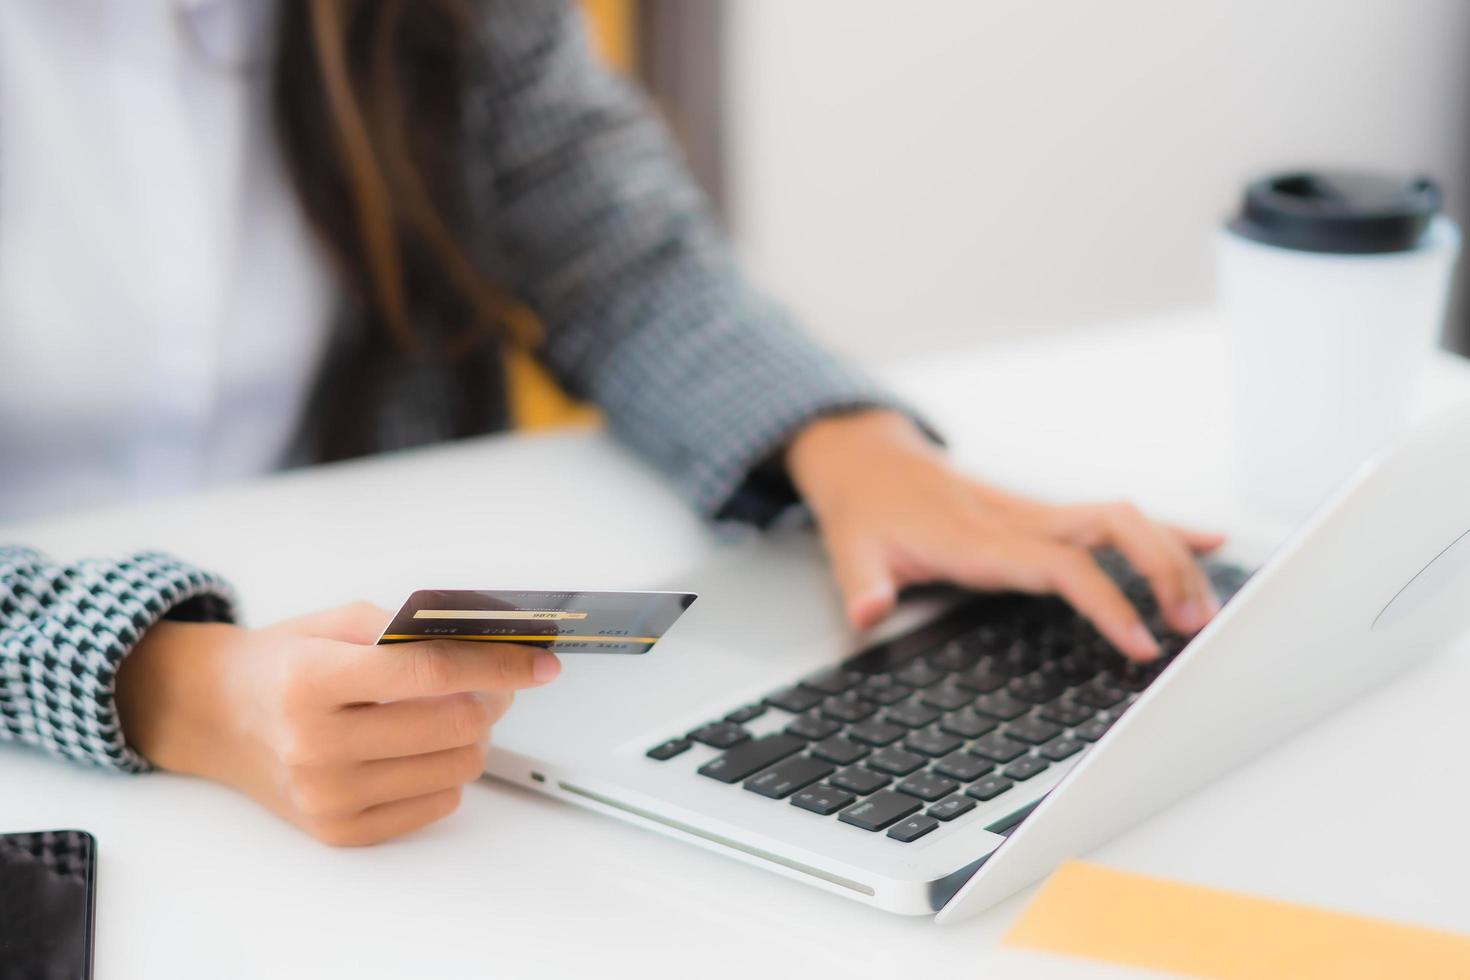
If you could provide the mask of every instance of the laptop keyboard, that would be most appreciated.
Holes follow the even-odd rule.
[[[697,769],[697,774],[835,821],[905,843],[914,841],[1075,756],[1097,741],[1188,641],[1166,627],[1146,582],[1113,553],[1098,560],[1141,611],[1164,650],[1152,664],[1130,664],[1061,599],[1010,594],[975,597],[927,626],[863,651],[844,662],[647,750],[648,759],[672,760],[699,743],[723,752]],[[1235,566],[1213,561],[1203,566],[1222,601],[1239,590],[1249,573]],[[772,712],[788,722],[780,730],[757,736],[744,726]]]

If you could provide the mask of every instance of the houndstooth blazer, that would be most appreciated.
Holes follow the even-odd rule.
[[[705,203],[658,120],[634,89],[601,69],[590,55],[577,12],[560,0],[497,0],[484,8],[479,56],[467,105],[468,181],[478,257],[535,312],[545,331],[537,354],[569,391],[600,404],[614,433],[666,474],[706,517],[763,524],[794,501],[791,486],[769,462],[798,427],[822,414],[892,403],[859,372],[819,349],[743,279]],[[160,619],[232,620],[235,602],[227,583],[178,559],[158,552],[57,566],[28,548],[0,547],[0,740],[19,740],[65,757],[127,771],[147,770],[149,763],[127,745],[112,696],[117,666],[146,630]],[[345,317],[302,437],[304,458],[321,458],[335,418],[360,420],[358,443],[331,456],[381,451],[489,430],[506,417],[497,365],[486,360],[481,376],[434,360],[374,355],[363,320]]]

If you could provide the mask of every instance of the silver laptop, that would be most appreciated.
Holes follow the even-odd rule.
[[[823,562],[809,534],[793,533],[736,549],[721,562],[669,583],[701,598],[652,653],[639,657],[567,657],[558,683],[525,695],[495,733],[487,773],[895,913],[954,919],[982,910],[1312,723],[1316,719],[1448,646],[1470,623],[1470,411],[1464,406],[1425,426],[1358,474],[1252,576],[1217,563],[1210,573],[1229,600],[1219,616],[1193,640],[1173,639],[1158,667],[1129,667],[1056,598],[930,594],[903,610],[882,636],[862,643],[844,628]],[[1116,561],[1111,569],[1146,611],[1152,608],[1146,590]]]

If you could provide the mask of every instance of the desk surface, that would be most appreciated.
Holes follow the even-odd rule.
[[[0,746],[0,831],[83,826],[101,840],[97,973],[108,980],[174,977],[566,976],[584,970],[599,976],[870,976],[901,968],[907,976],[984,975],[1020,978],[1128,976],[1130,971],[996,948],[1029,892],[953,928],[887,915],[639,829],[487,780],[470,788],[455,816],[407,839],[360,851],[324,848],[227,789],[167,775],[131,779],[64,765],[30,751]],[[509,582],[634,587],[660,582],[709,556],[720,544],[656,478],[598,433],[497,438],[298,473],[208,494],[0,530],[0,540],[34,544],[61,558],[145,546],[173,550],[232,578],[253,624],[360,597],[393,607],[411,588]],[[1463,734],[1470,661],[1463,650],[1441,658],[1101,848],[1092,858],[1118,867],[1444,928],[1470,932],[1470,850],[1463,845],[1463,815],[1470,803]],[[996,340],[962,354],[911,360],[884,374],[950,434],[958,461],[993,480],[1059,498],[1131,497],[1163,515],[1241,531],[1259,549],[1285,530],[1238,506],[1230,482],[1231,407],[1225,346],[1210,315],[1188,314],[1129,324]],[[1470,366],[1444,355],[1426,373],[1421,411],[1470,396]]]

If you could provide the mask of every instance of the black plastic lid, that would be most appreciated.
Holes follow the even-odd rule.
[[[1390,253],[1414,249],[1442,203],[1438,186],[1429,177],[1400,177],[1336,171],[1317,172],[1299,171],[1269,176],[1247,185],[1241,213],[1228,224],[1235,233],[1269,245],[1311,252],[1347,254]]]

